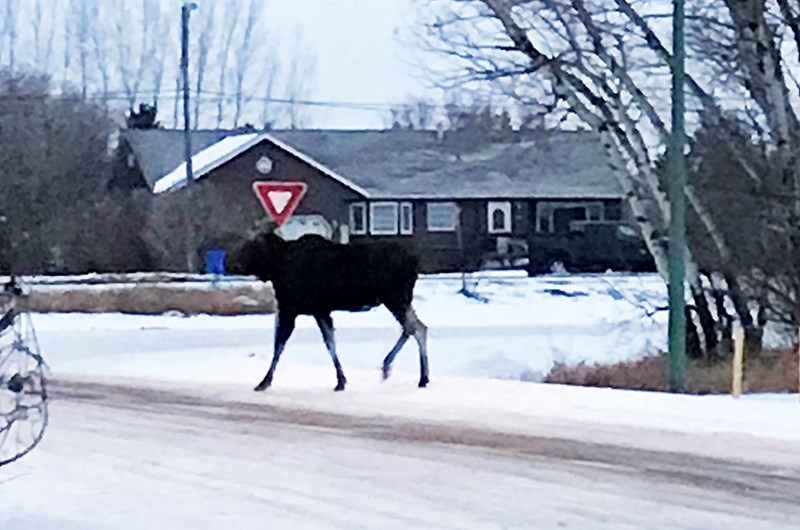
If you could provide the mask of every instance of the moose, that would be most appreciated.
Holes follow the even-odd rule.
[[[418,344],[420,360],[420,378],[418,386],[423,389],[429,382],[427,350],[427,328],[420,320],[412,307],[413,292],[419,271],[418,258],[398,243],[386,241],[352,244],[336,243],[318,235],[305,235],[295,240],[285,240],[275,233],[257,233],[248,237],[226,257],[226,269],[233,274],[252,275],[264,282],[272,281],[278,307],[276,318],[273,358],[265,377],[253,390],[261,392],[270,386],[282,352],[295,327],[295,320],[300,315],[309,315],[315,318],[336,371],[337,383],[334,391],[344,391],[346,378],[336,352],[332,311],[340,310],[354,312],[367,310],[381,305],[385,306],[400,324],[402,329],[400,336],[382,362],[382,375],[384,380],[389,377],[393,360],[412,335]]]

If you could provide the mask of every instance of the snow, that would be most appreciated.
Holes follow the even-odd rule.
[[[195,179],[203,175],[218,165],[222,160],[229,159],[250,147],[253,141],[259,137],[259,133],[251,133],[229,136],[192,156],[192,163],[193,175]],[[162,193],[186,184],[186,163],[183,162],[171,172],[159,179],[154,186],[154,193]]]
[[[388,312],[381,308],[359,313],[334,313],[338,352],[350,383],[344,395],[329,399],[335,374],[313,319],[301,316],[283,355],[268,399],[273,403],[367,416],[379,409],[385,414],[434,421],[455,421],[504,430],[520,430],[550,417],[622,428],[636,426],[679,432],[753,434],[786,440],[800,440],[797,396],[748,396],[737,401],[727,396],[698,397],[533,384],[558,363],[612,363],[659,351],[664,346],[667,314],[660,309],[666,296],[664,284],[656,275],[617,274],[528,278],[523,273],[490,273],[466,284],[476,299],[457,294],[463,283],[459,274],[422,277],[415,292],[416,311],[429,328],[429,352],[432,387],[421,393],[414,387],[419,368],[416,344],[411,340],[398,355],[390,382],[380,382],[378,366],[401,330]],[[156,381],[188,387],[198,382],[214,386],[216,392],[248,392],[263,375],[270,360],[274,325],[273,315],[222,316],[37,314],[34,319],[43,351],[56,377],[131,378],[139,382]]]
[[[320,429],[290,428],[266,421],[232,422],[173,410],[111,408],[55,401],[50,435],[36,452],[17,464],[10,476],[0,475],[0,527],[6,530],[180,529],[187,528],[219,529],[294,528],[327,529],[378,528],[487,529],[558,528],[605,529],[708,528],[795,529],[799,515],[790,503],[759,503],[758,499],[691,484],[685,486],[594,465],[517,456],[506,457],[489,452],[432,444],[408,444],[350,436]]]
[[[414,292],[417,312],[429,327],[431,386],[418,390],[418,357],[412,340],[400,353],[390,380],[380,381],[380,362],[400,332],[386,310],[334,314],[338,350],[349,382],[345,393],[334,393],[335,374],[313,319],[302,318],[283,355],[272,387],[261,394],[251,390],[265,372],[270,359],[274,318],[270,315],[222,316],[202,315],[34,314],[40,344],[55,380],[63,385],[111,384],[96,397],[68,397],[54,384],[50,426],[41,445],[19,462],[0,471],[0,529],[84,529],[279,527],[328,528],[666,528],[795,528],[800,517],[796,502],[745,500],[722,487],[706,487],[697,476],[717,477],[717,466],[732,465],[734,477],[748,471],[753,491],[773,488],[771,480],[792,481],[800,476],[800,408],[797,395],[688,396],[533,383],[558,362],[604,363],[633,358],[663,348],[666,324],[664,283],[656,276],[616,274],[528,278],[523,274],[501,272],[466,281],[473,298],[457,294],[463,283],[459,275],[424,276]],[[407,423],[497,434],[500,446],[512,435],[622,449],[621,463],[588,460],[584,448],[563,459],[502,454],[464,447],[368,437],[355,432],[271,421],[270,412],[358,418],[380,428]],[[112,389],[132,386],[141,397],[155,390],[185,397],[180,400],[130,402]],[[678,489],[658,478],[656,453],[688,476]],[[683,458],[706,458],[709,469],[684,469]],[[241,421],[225,420],[222,416],[239,412]]]
[[[656,275],[615,275],[529,278],[522,273],[483,274],[480,280],[467,280],[467,287],[487,303],[458,294],[463,284],[459,275],[422,276],[415,291],[415,305],[420,318],[428,325],[432,368],[435,374],[534,380],[541,379],[555,363],[614,362],[657,351],[665,345],[666,313],[653,311],[665,302],[665,285]],[[185,340],[256,354],[261,361],[269,360],[274,320],[271,315],[228,317],[201,315],[189,318],[164,316],[45,314],[35,316],[39,333],[58,335],[57,331],[95,331],[100,334],[127,330],[133,343],[170,342],[170,329]],[[399,326],[384,308],[361,313],[334,313],[339,349],[345,368],[374,369],[399,333]],[[282,362],[302,362],[328,367],[329,361],[312,318],[302,316]],[[80,362],[83,351],[108,348],[103,341],[81,341],[81,351],[73,351],[69,341],[59,339],[54,355],[75,373],[97,373],[98,365]],[[116,345],[118,363],[127,367],[120,375],[144,375],[129,367],[146,365],[139,358],[148,352],[130,351]],[[396,370],[417,371],[415,345],[409,343],[398,358]],[[210,283],[186,282],[186,289],[214,288]],[[247,284],[237,277],[224,281],[239,286]],[[239,330],[234,338],[218,334],[231,329]],[[55,283],[46,289],[61,288]]]
[[[208,173],[220,165],[232,159],[265,139],[271,143],[346,186],[365,197],[369,197],[369,192],[344,177],[324,166],[312,158],[266,133],[252,133],[230,136],[226,137],[196,154],[192,157],[193,173],[195,179],[199,178]],[[186,184],[186,165],[184,161],[176,169],[161,178],[155,183],[153,191],[157,194],[170,191]]]

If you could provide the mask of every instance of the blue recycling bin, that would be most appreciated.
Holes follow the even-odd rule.
[[[213,249],[206,252],[206,258],[205,263],[206,273],[220,275],[225,273],[225,251],[220,249]]]

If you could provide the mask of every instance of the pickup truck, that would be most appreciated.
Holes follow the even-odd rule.
[[[629,225],[619,221],[573,221],[569,226],[569,230],[561,233],[534,233],[528,237],[529,262],[526,269],[530,276],[548,273],[554,270],[563,269],[569,272],[604,272],[608,270],[632,272],[655,272],[655,263],[641,236]]]

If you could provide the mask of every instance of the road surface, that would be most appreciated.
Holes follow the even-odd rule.
[[[51,422],[42,444],[23,460],[0,470],[0,526],[3,530],[196,529],[318,528],[323,529],[390,528],[477,529],[489,528],[662,529],[795,529],[800,527],[800,469],[794,460],[782,466],[723,460],[677,452],[654,451],[568,439],[503,434],[449,425],[418,423],[385,417],[362,418],[270,406],[267,397],[260,403],[215,399],[212,391],[198,392],[72,380],[52,384]]]

